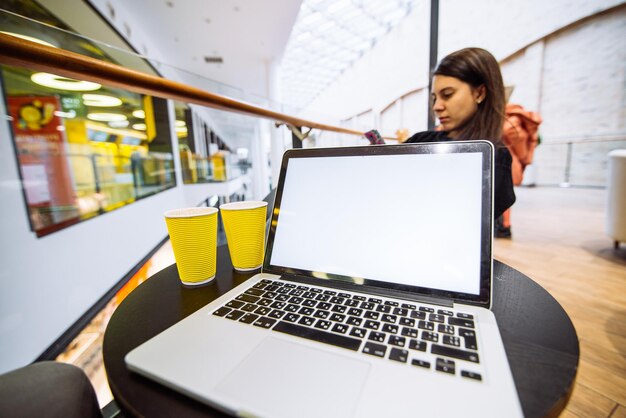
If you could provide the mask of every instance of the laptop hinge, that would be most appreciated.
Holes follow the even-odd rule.
[[[434,296],[422,295],[417,295],[413,293],[405,291],[378,287],[331,280],[320,279],[289,274],[282,274],[281,279],[304,284],[314,284],[320,286],[369,294],[379,296],[401,299],[409,301],[432,304],[447,307],[453,307],[453,300]]]

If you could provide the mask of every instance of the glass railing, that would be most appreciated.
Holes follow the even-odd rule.
[[[607,183],[607,176],[608,152],[617,149],[626,149],[626,134],[616,134],[584,138],[549,138],[541,143],[536,149],[532,167],[525,175],[524,184],[543,186],[582,187],[605,188]]]

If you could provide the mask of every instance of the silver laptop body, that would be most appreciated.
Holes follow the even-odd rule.
[[[514,417],[523,415],[495,318],[490,310],[492,282],[493,146],[485,140],[440,143],[295,150],[285,152],[269,227],[263,271],[132,351],[125,358],[128,369],[232,415],[251,417]]]

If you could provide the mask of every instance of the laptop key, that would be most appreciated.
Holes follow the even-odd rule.
[[[307,315],[308,316],[312,315],[315,311],[313,308],[305,307],[301,307],[298,312],[303,315]]]
[[[302,304],[302,306],[309,307],[313,307],[318,303],[314,300],[310,299],[306,299]]]
[[[434,325],[432,322],[424,321],[423,320],[418,322],[418,328],[430,331],[433,331],[434,329]]]
[[[330,315],[330,312],[325,310],[318,310],[312,315],[316,318],[325,319]]]
[[[346,333],[349,327],[347,325],[339,323],[337,323],[333,326],[332,331],[344,334]]]
[[[286,302],[276,301],[269,305],[273,308],[278,309],[284,309],[285,305],[286,307]]]
[[[397,316],[395,315],[387,314],[383,314],[381,318],[382,321],[389,323],[395,323],[397,319]]]
[[[364,353],[380,357],[384,357],[386,352],[387,347],[384,345],[379,344],[369,341],[371,342],[366,342],[362,351]]]
[[[393,311],[393,314],[396,315],[404,317],[408,315],[408,310],[409,309],[396,307]]]
[[[381,332],[370,331],[368,338],[370,340],[380,342],[384,342],[386,337],[386,334]]]
[[[366,332],[367,332],[366,329],[357,327],[353,327],[350,333],[351,336],[355,336],[361,338],[365,338]]]
[[[334,297],[330,299],[330,303],[337,304],[343,304],[345,300],[345,298],[337,296]]]
[[[437,312],[439,314],[450,316],[453,316],[453,312],[448,310],[439,309]]]
[[[300,306],[296,304],[291,304],[291,303],[287,305],[286,305],[284,309],[285,311],[290,312],[295,312],[299,310],[300,308]]]
[[[272,318],[278,319],[282,318],[285,314],[285,312],[277,309],[274,309],[268,316]]]
[[[377,304],[381,304],[382,302],[382,300],[377,298],[370,297],[368,300],[368,302],[374,303]]]
[[[416,310],[412,311],[411,311],[410,315],[412,319],[413,318],[420,320],[424,320],[426,317],[426,316],[425,312],[419,311],[414,311]]]
[[[310,317],[304,316],[298,322],[298,323],[303,325],[310,326],[314,323],[315,320],[314,319]]]
[[[243,302],[235,300],[232,300],[225,305],[225,306],[236,309],[238,309],[245,305],[245,302]]]
[[[259,299],[260,301],[260,297],[255,296],[247,294],[244,293],[236,297],[237,300],[249,303],[256,303]]]
[[[361,340],[320,330],[313,328],[309,328],[294,324],[288,323],[280,320],[272,330],[295,336],[352,350],[357,351],[361,344]]]
[[[434,313],[434,309],[433,308],[421,306],[420,308],[419,306],[419,311],[425,312]]]
[[[364,317],[367,319],[377,320],[378,319],[380,315],[378,312],[370,311],[369,310],[365,312]]]
[[[426,346],[427,346],[426,342],[422,341],[414,340],[416,339],[411,339],[409,342],[409,348],[414,350],[421,351],[426,351]]]
[[[347,307],[343,305],[336,305],[332,307],[331,311],[341,313],[345,313],[347,309]]]
[[[245,314],[245,312],[237,310],[233,310],[232,312],[228,313],[225,317],[225,318],[233,320],[237,320],[238,319]]]
[[[332,304],[325,302],[321,302],[315,307],[318,309],[326,310],[330,310],[332,306]]]
[[[437,328],[438,332],[445,333],[445,334],[454,335],[454,330],[456,329],[452,326],[443,324],[439,324]]]
[[[418,330],[411,328],[407,327],[403,327],[402,330],[401,334],[404,336],[412,337],[413,338],[417,338],[418,336]]]
[[[468,349],[477,350],[477,344],[476,335],[474,331],[469,329],[459,328],[459,336],[463,337],[465,341],[465,347]]]
[[[401,317],[399,320],[399,325],[411,327],[414,327],[415,325],[415,320],[410,318]]]
[[[465,327],[466,328],[474,328],[474,321],[469,319],[465,319],[453,317],[449,317],[448,319],[448,323],[449,325]]]
[[[274,300],[279,301],[285,302],[286,301],[289,299],[289,295],[285,294],[278,294],[274,299]]]
[[[260,306],[253,312],[259,315],[267,315],[271,310],[270,308],[262,306]]]
[[[251,312],[257,309],[258,306],[254,304],[250,303],[249,303],[240,308],[240,309],[246,312]]]
[[[338,293],[338,296],[344,298],[344,299],[349,298],[351,298],[351,295],[347,293]]]
[[[406,363],[407,361],[408,355],[408,351],[403,349],[392,347],[389,355],[389,359],[392,360],[401,362]]]
[[[391,335],[389,338],[388,342],[391,346],[392,345],[400,347],[404,347],[406,342],[406,339],[407,338],[394,335]]]
[[[383,324],[382,330],[383,332],[387,332],[392,334],[396,334],[399,330],[399,328],[397,325],[389,324],[385,323],[387,324]]]
[[[297,322],[300,317],[300,315],[293,313],[289,313],[284,316],[283,320],[290,322]]]
[[[376,330],[380,327],[380,323],[376,321],[371,320],[367,320],[363,326],[366,328]]]
[[[355,299],[347,299],[344,304],[345,306],[350,307],[355,307],[359,305],[359,301]]]
[[[348,325],[359,326],[362,324],[363,320],[364,319],[352,316],[349,316],[347,321],[346,322]]]
[[[348,310],[347,314],[353,316],[361,316],[363,312],[363,310],[358,308],[352,308]]]
[[[317,328],[325,330],[329,329],[332,324],[330,321],[320,319],[315,323],[314,327]]]
[[[464,319],[469,319],[473,320],[474,318],[474,316],[470,314],[464,313],[459,313],[461,312],[457,313],[457,317]]]
[[[400,307],[410,310],[414,310],[416,309],[416,305],[404,303],[400,305],[402,306]]]
[[[352,298],[355,300],[360,301],[364,301],[367,299],[363,296],[357,295],[355,295]]]
[[[411,363],[412,365],[426,368],[430,368],[430,363],[426,361],[418,359],[413,359]]]
[[[332,321],[337,322],[342,322],[345,320],[346,316],[342,314],[337,313],[333,313],[330,317],[329,319]]]
[[[447,345],[458,347],[460,346],[460,341],[459,337],[448,335],[444,335],[443,338],[443,343]]]
[[[231,310],[230,308],[226,307],[221,307],[214,311],[213,314],[214,315],[222,317],[228,314]]]
[[[265,292],[265,291],[251,287],[244,292],[245,294],[249,294],[255,296],[262,296]]]
[[[392,307],[388,305],[379,305],[376,307],[376,311],[378,312],[387,313],[391,312]]]
[[[257,305],[264,306],[268,306],[272,304],[274,302],[270,299],[264,298],[261,298],[257,303]]]
[[[436,370],[442,372],[451,374],[455,374],[455,365],[454,361],[437,358],[436,361]]]
[[[275,319],[273,319],[265,317],[261,317],[256,321],[252,324],[255,326],[268,329],[269,328],[277,322]]]
[[[424,331],[423,330],[421,339],[425,341],[438,342],[438,337],[439,337],[438,333],[426,331]]]
[[[258,315],[250,313],[247,313],[239,319],[239,323],[240,322],[248,324],[251,324],[256,321],[259,317]]]
[[[478,373],[462,370],[461,372],[461,376],[468,378],[473,379],[480,381],[482,381],[482,376]]]
[[[429,315],[429,321],[434,322],[440,323],[444,323],[445,322],[445,318],[444,315],[438,314],[434,314],[434,313]]]
[[[465,351],[460,349],[436,344],[431,344],[431,352],[432,354],[445,356],[476,363],[479,363],[479,357],[477,353],[473,352]]]

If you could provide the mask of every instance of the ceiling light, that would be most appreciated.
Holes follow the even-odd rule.
[[[144,110],[135,110],[132,112],[132,116],[136,117],[134,118],[145,119],[145,114]]]
[[[57,48],[57,46],[50,43],[37,38],[26,35],[10,32],[4,31],[0,31],[0,33],[19,38],[33,42],[43,45],[52,47]]]
[[[42,72],[31,74],[31,80],[35,83],[43,86],[61,90],[74,91],[93,91],[101,88],[101,84],[86,81],[82,81]]]
[[[181,126],[177,127],[176,126],[175,131],[178,133],[187,133],[188,131],[187,127],[184,126],[180,127]]]
[[[186,122],[181,120],[176,120],[175,122],[175,126],[178,127],[182,127],[186,126]]]
[[[139,124],[133,124],[132,127],[133,129],[138,130],[145,131],[146,129],[146,124],[142,123],[137,123]]]
[[[128,126],[129,125],[129,121],[127,120],[122,120],[120,121],[114,121],[108,122],[108,125],[112,127],[113,128],[124,128]]]
[[[128,119],[125,115],[117,113],[88,113],[87,118],[91,120],[105,122],[122,121]]]
[[[116,97],[106,95],[92,94],[83,94],[82,96],[84,104],[88,106],[101,107],[114,107],[122,105],[122,100]]]
[[[147,138],[145,134],[128,130],[116,129],[104,125],[87,122],[86,125],[87,128],[97,131],[100,131],[117,135],[132,137],[140,139],[145,139]]]

